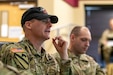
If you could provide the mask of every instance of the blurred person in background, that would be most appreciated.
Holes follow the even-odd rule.
[[[101,37],[99,41],[99,45],[100,45],[99,49],[99,53],[101,53],[102,60],[105,60],[106,65],[110,63],[111,54],[113,53],[113,19],[112,17],[109,21],[109,28],[107,29],[103,32]],[[112,56],[113,56],[113,55],[112,54]]]

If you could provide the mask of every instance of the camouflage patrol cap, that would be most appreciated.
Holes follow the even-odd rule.
[[[44,8],[40,7],[33,7],[24,12],[21,19],[21,24],[23,28],[23,24],[24,25],[26,21],[28,21],[32,19],[42,20],[43,19],[50,18],[51,23],[57,23],[58,21],[58,17],[54,15],[49,15]]]

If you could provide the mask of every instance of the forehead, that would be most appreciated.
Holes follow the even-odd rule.
[[[79,37],[81,37],[86,38],[91,40],[91,35],[90,31],[86,28],[82,29],[80,31]]]

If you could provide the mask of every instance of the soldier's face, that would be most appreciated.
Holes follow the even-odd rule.
[[[31,30],[33,35],[38,39],[42,40],[46,40],[50,38],[50,29],[52,26],[52,25],[49,18],[47,19],[41,20],[37,20],[35,18],[32,23],[31,22],[32,26]]]
[[[110,29],[113,30],[113,19],[111,19],[110,22]]]
[[[72,46],[73,44],[73,49],[74,51],[73,52],[77,55],[78,54],[82,54],[86,53],[87,50],[90,45],[91,37],[91,35],[89,31],[87,30],[82,30],[81,29],[80,34],[79,36],[75,36],[75,38],[72,43],[73,43]]]

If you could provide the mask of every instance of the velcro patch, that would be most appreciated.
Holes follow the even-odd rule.
[[[11,52],[15,53],[20,52],[26,52],[21,48],[13,48],[12,47]]]

